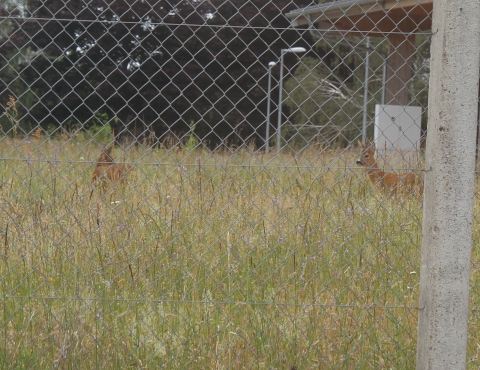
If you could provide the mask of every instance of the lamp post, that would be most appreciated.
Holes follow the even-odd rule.
[[[267,114],[266,131],[265,146],[265,150],[266,154],[269,150],[270,130],[270,113],[271,91],[271,80],[272,68],[278,63],[271,61],[268,65],[268,87],[267,91],[268,95],[267,100]]]
[[[291,47],[293,48],[281,49],[280,64],[279,90],[279,99],[278,110],[277,133],[277,153],[281,152],[280,151],[281,145],[281,127],[282,105],[282,101],[283,79],[283,62],[284,54],[289,52],[296,53],[302,53],[306,51],[306,49],[302,47]]]
[[[366,142],[367,126],[367,116],[368,110],[367,112],[369,85],[369,67],[370,51],[368,50],[370,47],[370,37],[367,37],[366,42],[366,46],[367,50],[366,55],[365,70],[364,93],[363,115],[362,134],[362,142],[364,143]]]

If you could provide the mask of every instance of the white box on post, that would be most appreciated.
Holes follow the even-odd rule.
[[[375,108],[375,116],[374,139],[377,152],[380,155],[397,153],[402,154],[410,153],[420,149],[421,129],[421,122],[422,108],[418,106],[379,105],[377,104]]]

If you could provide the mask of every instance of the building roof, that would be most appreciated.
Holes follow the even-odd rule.
[[[380,33],[396,31],[414,31],[419,30],[423,31],[431,28],[431,14],[433,7],[433,0],[339,0],[298,9],[286,13],[286,17],[291,20],[292,26],[296,27],[313,23],[319,23],[322,29],[332,30],[359,31],[370,33]]]

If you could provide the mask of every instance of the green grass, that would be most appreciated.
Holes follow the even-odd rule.
[[[419,260],[422,208],[416,196],[393,197],[372,188],[362,169],[351,168],[357,153],[307,150],[300,154],[255,154],[246,148],[233,154],[228,151],[129,148],[125,155],[117,147],[115,157],[136,163],[126,182],[103,194],[90,186],[93,164],[100,152],[100,147],[85,140],[36,138],[13,142],[4,137],[0,147],[2,185],[0,193],[2,207],[0,281],[2,291],[0,349],[0,368],[121,369],[135,368],[164,369],[307,369],[311,368],[366,369],[412,369],[415,364]],[[469,349],[475,354],[475,343]]]

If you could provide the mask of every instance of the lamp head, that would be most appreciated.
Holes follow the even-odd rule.
[[[284,52],[286,52],[301,53],[306,52],[306,49],[303,47],[291,47],[293,48],[283,49]]]
[[[272,61],[268,63],[269,68],[270,68],[274,67],[277,63]]]

